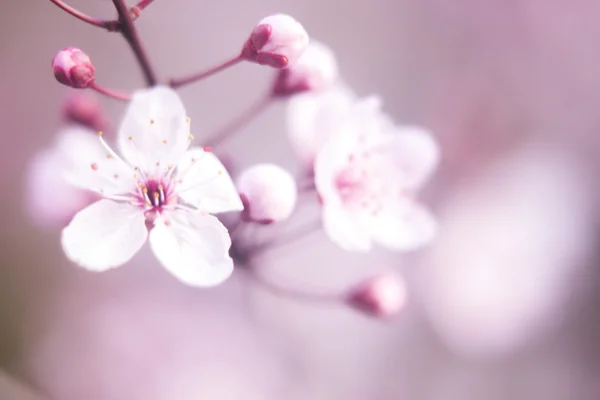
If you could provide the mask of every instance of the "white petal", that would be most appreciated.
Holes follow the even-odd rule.
[[[431,134],[427,131],[419,127],[409,126],[404,126],[394,129],[398,132],[393,132],[394,141],[391,147],[394,152],[396,169],[398,169],[398,176],[402,177],[402,184],[412,188],[417,188],[423,184],[425,180],[429,177],[439,162],[440,155],[439,146]]]
[[[68,184],[61,173],[62,167],[62,160],[54,149],[43,151],[35,155],[29,164],[27,178],[27,204],[29,213],[33,221],[47,227],[56,226],[64,227],[78,211],[96,200],[97,195],[85,190],[80,189]]]
[[[332,241],[347,251],[364,252],[370,250],[372,246],[371,241],[368,235],[368,231],[357,216],[349,213],[338,206],[324,206],[322,212],[323,226],[326,233]]]
[[[194,148],[186,152],[177,168],[177,179],[181,181],[177,189],[177,195],[185,202],[195,206],[201,211],[213,214],[223,212],[243,210],[243,205],[232,180],[224,166],[212,152],[207,152],[200,148]]]
[[[372,239],[381,245],[390,249],[400,251],[407,251],[416,249],[425,245],[433,240],[437,232],[437,224],[430,212],[420,205],[407,201],[405,202],[399,202],[383,209],[375,216],[373,216],[370,222],[370,231]]]
[[[77,213],[71,222],[62,232],[62,246],[66,255],[70,260],[87,269],[97,271],[102,271],[119,266],[130,260],[146,241],[147,233],[143,211],[128,204],[122,204],[108,200],[100,200]]]
[[[291,145],[305,166],[311,167],[317,154],[327,140],[333,135],[337,133],[347,116],[355,95],[347,86],[341,84],[335,86],[328,90],[301,94],[295,96],[290,99],[287,106],[287,128]]]
[[[168,165],[175,165],[187,149],[189,145],[190,128],[185,109],[181,100],[175,91],[166,87],[157,87],[138,91],[133,96],[126,113],[118,134],[119,145],[126,160],[131,164],[137,166],[144,171],[151,174],[156,168],[156,163],[160,163],[160,167],[163,171]]]
[[[60,159],[60,168],[55,173],[61,174],[67,182],[77,187],[105,194],[114,194],[128,192],[135,187],[134,171],[121,160],[113,156],[109,152],[101,143],[96,132],[80,127],[73,126],[67,128],[60,132],[55,145],[56,156]]]
[[[220,284],[230,276],[233,270],[233,261],[229,255],[231,240],[227,230],[216,217],[206,214],[197,213],[193,214],[183,211],[174,211],[156,221],[154,228],[150,232],[150,244],[156,256],[163,266],[184,283],[194,286],[206,287]]]

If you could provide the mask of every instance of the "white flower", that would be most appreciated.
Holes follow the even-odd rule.
[[[308,91],[320,91],[328,89],[335,84],[339,77],[339,69],[335,55],[329,47],[312,39],[306,50],[296,63],[288,68],[280,70],[275,81],[273,93],[278,96],[289,96]]]
[[[317,153],[322,148],[326,141],[340,129],[348,115],[352,112],[352,106],[356,100],[356,96],[349,87],[341,83],[327,90],[303,93],[290,98],[287,107],[287,131],[292,146],[304,168],[312,170]]]
[[[374,98],[368,98],[356,103],[340,125],[335,135],[323,146],[315,162],[315,184],[321,199],[324,229],[332,240],[346,250],[355,251],[368,251],[374,242],[393,250],[411,250],[423,245],[432,239],[436,230],[436,223],[428,211],[414,201],[414,195],[431,173],[438,160],[438,146],[429,133],[418,127],[395,127],[380,110],[380,102]]]
[[[200,148],[188,148],[191,140],[189,119],[178,95],[164,86],[135,92],[117,136],[123,158],[119,157],[104,141],[101,134],[95,138],[82,128],[78,131],[71,129],[64,132],[58,140],[56,151],[63,157],[65,177],[70,184],[99,193],[103,198],[79,212],[62,232],[62,247],[70,260],[90,270],[102,271],[125,264],[146,242],[150,226],[149,240],[151,248],[164,267],[185,283],[197,286],[213,286],[226,279],[232,273],[233,263],[228,254],[231,241],[226,229],[212,213],[241,210],[242,205],[233,183],[223,166],[213,154]]]

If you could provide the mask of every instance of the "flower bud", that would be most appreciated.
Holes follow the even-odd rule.
[[[255,165],[245,170],[241,175],[237,183],[237,188],[245,208],[242,214],[242,218],[246,220],[265,224],[282,221],[288,218],[293,213],[297,198],[297,191],[296,182],[289,172],[276,165],[264,163]]]
[[[58,52],[52,61],[52,66],[55,78],[61,83],[72,88],[86,88],[94,81],[95,69],[88,55],[78,48],[68,47]]]
[[[78,124],[89,128],[94,131],[108,131],[110,125],[107,117],[96,98],[93,97],[81,92],[71,92],[63,104],[62,110],[64,122]]]
[[[263,65],[267,65],[276,68],[285,68],[292,65],[297,61],[307,48],[309,41],[308,35],[302,25],[289,15],[281,14],[275,14],[267,17],[261,20],[254,29],[243,47],[241,55],[244,59]]]
[[[370,316],[378,318],[385,318],[390,317],[398,313],[406,303],[407,299],[406,287],[403,281],[398,277],[392,274],[384,274],[366,280],[358,285],[350,291],[346,300],[348,305]]]
[[[335,56],[332,50],[324,44],[312,40],[304,53],[293,66],[280,71],[276,78],[272,93],[277,96],[288,96],[308,91],[318,91],[326,89],[332,86],[337,81],[339,74],[338,64]]]

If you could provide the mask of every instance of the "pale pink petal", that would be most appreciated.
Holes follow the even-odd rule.
[[[53,150],[45,150],[35,155],[29,164],[27,182],[27,206],[29,214],[34,222],[44,227],[65,226],[77,212],[96,200],[98,196],[89,191],[80,189],[68,184],[61,173],[62,167],[62,160],[57,152]],[[49,192],[53,196],[48,196]]]
[[[422,128],[414,126],[405,126],[396,128],[395,132],[391,132],[394,139],[390,148],[394,153],[394,162],[395,166],[398,170],[398,175],[402,180],[401,184],[407,187],[415,189],[422,185],[431,174],[439,162],[440,155],[439,146],[431,134]]]
[[[287,130],[292,147],[302,162],[307,168],[311,168],[317,154],[327,140],[340,131],[349,112],[350,107],[355,98],[354,94],[345,84],[339,84],[327,90],[296,95],[289,100],[287,107]]]
[[[364,252],[370,250],[372,246],[366,227],[361,221],[360,216],[347,212],[340,207],[332,206],[331,207],[325,206],[322,211],[323,226],[326,233],[332,241],[347,251]]]
[[[129,204],[123,204],[108,200],[100,200],[77,213],[71,222],[62,232],[62,247],[67,257],[75,263],[87,269],[95,271],[102,271],[119,266],[130,260],[146,241],[147,233],[143,211]]]
[[[190,123],[183,104],[176,92],[166,87],[156,87],[137,91],[133,96],[118,133],[118,139],[121,152],[129,163],[149,173],[158,169],[163,170],[169,166],[176,163],[188,148],[190,140]]]
[[[178,196],[185,202],[195,206],[201,211],[213,214],[222,212],[235,211],[242,211],[243,205],[232,180],[224,166],[212,152],[205,151],[201,148],[191,148],[183,157],[177,168],[177,178],[180,182],[177,191]]]
[[[156,256],[166,269],[187,285],[204,287],[218,285],[227,279],[233,271],[233,261],[229,255],[231,240],[227,230],[216,217],[203,213],[192,214],[182,211],[174,211],[162,218],[158,219],[150,234],[150,244]]]
[[[372,239],[379,244],[392,250],[401,251],[407,251],[416,249],[425,245],[433,240],[437,232],[437,224],[430,212],[420,205],[406,200],[391,204],[383,208],[375,215],[370,216],[369,221],[369,228]]]
[[[134,171],[121,160],[109,152],[101,143],[97,133],[85,128],[77,126],[71,126],[61,131],[56,141],[55,148],[56,156],[61,160],[60,167],[56,172],[62,176],[71,185],[96,192],[109,195],[129,192],[135,186]]]

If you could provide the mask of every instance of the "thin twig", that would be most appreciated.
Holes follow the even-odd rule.
[[[221,128],[208,139],[205,143],[212,147],[216,147],[232,136],[253,119],[259,115],[270,105],[273,98],[269,94],[255,103],[248,109],[240,115],[232,120],[229,124]]]
[[[170,79],[169,85],[173,88],[178,88],[185,85],[195,82],[199,81],[213,75],[230,67],[244,60],[241,56],[236,56],[236,57],[226,61],[218,65],[212,67],[208,69],[191,75],[186,77],[174,79]]]
[[[119,15],[119,20],[121,28],[121,32],[128,42],[134,53],[143,71],[147,85],[152,86],[156,85],[157,79],[144,48],[140,40],[132,19],[131,13],[123,0],[112,0],[115,6]]]
[[[109,30],[110,31],[114,31],[118,30],[118,21],[110,20],[103,20],[92,17],[72,7],[65,3],[61,0],[49,0],[57,6],[78,19],[94,26]]]
[[[95,82],[94,82],[88,87],[99,93],[112,98],[123,101],[129,101],[131,100],[131,96],[127,94],[119,92],[118,91],[106,88],[99,85]]]

